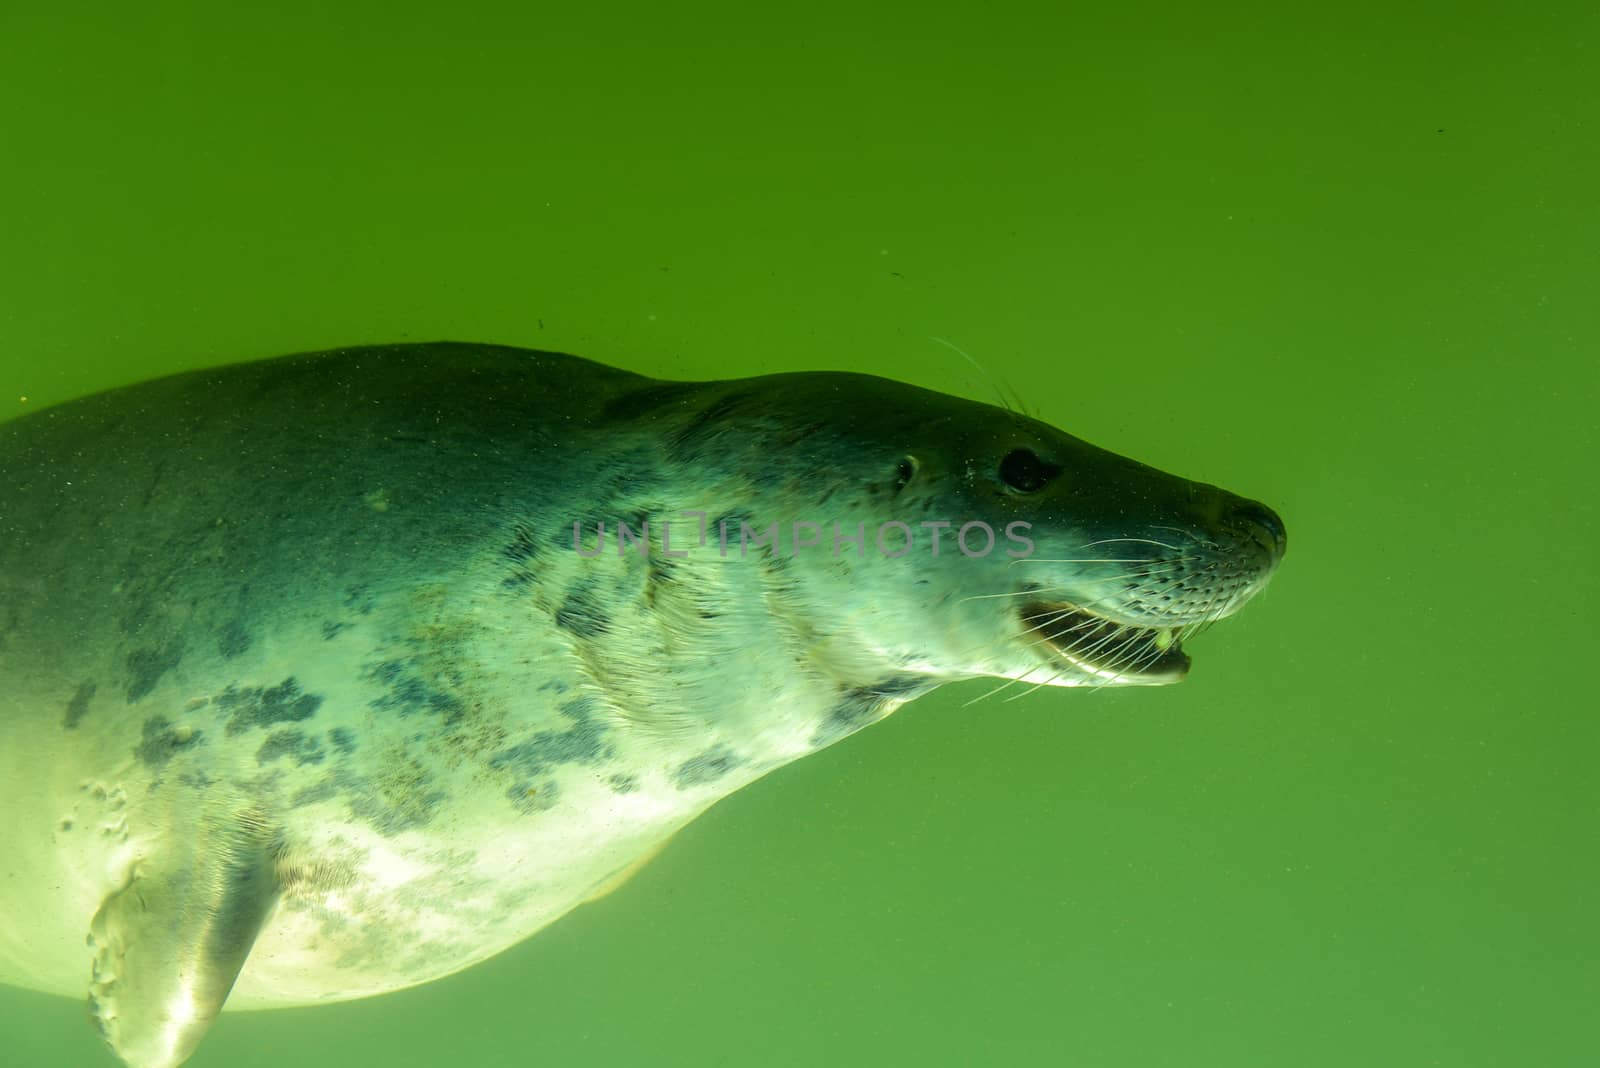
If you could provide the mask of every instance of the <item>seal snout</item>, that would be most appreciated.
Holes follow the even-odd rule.
[[[1024,589],[1018,615],[1024,636],[1062,670],[1055,685],[1160,685],[1181,681],[1189,671],[1190,659],[1182,643],[1211,624],[1234,613],[1265,586],[1286,551],[1285,525],[1279,514],[1265,504],[1212,487],[1193,484],[1187,512],[1134,520],[1122,515],[1096,524],[1084,546],[1066,545],[1049,564],[1059,568],[1049,581]]]
[[[1260,502],[1241,498],[1225,519],[1227,526],[1241,535],[1252,540],[1270,555],[1274,564],[1283,557],[1286,549],[1286,530],[1282,520],[1275,511]]]

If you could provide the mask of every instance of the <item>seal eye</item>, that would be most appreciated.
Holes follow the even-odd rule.
[[[911,481],[917,471],[917,464],[913,457],[907,456],[901,460],[897,466],[894,490],[896,494],[900,493]]]
[[[1037,492],[1059,473],[1060,467],[1046,463],[1030,449],[1015,449],[1004,457],[1000,465],[1000,476],[1007,485],[1018,492],[1027,493]]]

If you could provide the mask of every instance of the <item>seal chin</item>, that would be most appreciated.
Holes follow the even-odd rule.
[[[1170,628],[1145,627],[1118,622],[1066,602],[1032,601],[1021,607],[1021,620],[1029,635],[1037,635],[1048,647],[1055,660],[1067,662],[1073,672],[1086,676],[1092,683],[1118,685],[1163,685],[1182,681],[1190,666],[1190,658],[1181,648],[1180,631]]]

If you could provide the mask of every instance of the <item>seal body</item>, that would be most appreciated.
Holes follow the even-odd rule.
[[[0,805],[9,823],[0,874],[0,982],[83,996],[112,1047],[133,1066],[181,1064],[222,1006],[257,1008],[361,997],[429,981],[494,955],[622,880],[708,805],[767,772],[840,739],[946,681],[987,675],[1023,684],[1092,685],[1174,682],[1187,667],[1182,635],[1235,609],[1262,586],[1283,552],[1282,524],[1262,505],[1143,467],[1016,414],[861,375],[817,373],[711,383],[664,383],[555,353],[447,343],[344,350],[196,372],[92,396],[0,426]]]

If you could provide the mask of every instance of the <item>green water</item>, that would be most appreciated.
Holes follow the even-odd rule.
[[[987,399],[991,385],[931,336],[964,346],[1047,419],[1097,443],[1272,503],[1289,523],[1289,558],[1264,599],[1195,643],[1192,679],[1176,688],[969,702],[987,687],[950,689],[723,802],[628,886],[487,964],[414,991],[332,1008],[224,1016],[192,1065],[589,1065],[1574,1066],[1598,1064],[1594,689],[1600,21],[1592,5],[1145,6],[1014,4],[634,6],[590,14],[511,3],[215,5],[155,2],[0,10],[0,416],[168,371],[338,344],[447,337],[562,349],[665,377],[727,376],[804,368],[858,368]],[[78,1003],[0,987],[0,1064],[43,1067],[109,1064]]]

